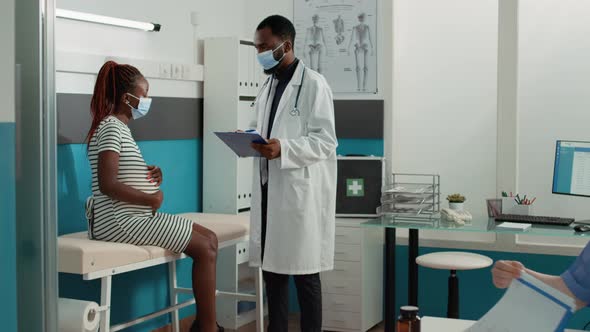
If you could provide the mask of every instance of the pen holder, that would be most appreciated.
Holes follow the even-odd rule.
[[[502,213],[504,214],[527,215],[532,215],[533,210],[533,206],[531,205],[521,205],[517,204],[514,198],[502,198]]]

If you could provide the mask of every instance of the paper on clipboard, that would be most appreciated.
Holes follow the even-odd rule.
[[[495,306],[486,313],[481,319],[464,332],[496,332],[525,331],[546,332],[563,331],[575,308],[575,300],[528,274],[523,272],[520,278],[514,280],[504,295]]]
[[[259,153],[251,147],[251,143],[259,143],[264,144],[266,141],[258,132],[254,131],[249,131],[245,132],[214,132],[214,134],[220,138],[235,154],[242,158],[247,157],[260,157]]]

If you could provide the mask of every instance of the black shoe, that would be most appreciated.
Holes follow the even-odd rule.
[[[190,329],[189,332],[200,332],[200,328],[199,324],[197,320],[194,320],[192,324]],[[226,330],[218,324],[217,325],[217,331],[219,332],[223,332]]]

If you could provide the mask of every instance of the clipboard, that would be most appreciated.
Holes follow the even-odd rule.
[[[235,154],[241,158],[250,157],[260,157],[259,153],[251,147],[251,143],[263,144],[267,144],[267,142],[258,132],[254,131],[248,131],[244,132],[214,132],[214,134],[222,140]]]

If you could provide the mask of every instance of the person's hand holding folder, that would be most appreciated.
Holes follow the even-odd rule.
[[[281,157],[281,147],[279,139],[270,139],[266,140],[267,144],[253,143],[251,144],[252,148],[258,152],[263,157],[269,160],[271,160]]]
[[[498,260],[492,269],[492,276],[493,284],[498,288],[503,289],[509,287],[513,280],[519,278],[525,269],[524,265],[517,261],[512,261]]]

